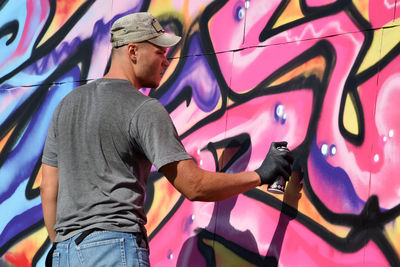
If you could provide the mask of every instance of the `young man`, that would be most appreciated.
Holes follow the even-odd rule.
[[[143,12],[128,15],[116,21],[111,28],[112,58],[109,72],[102,78],[77,88],[62,100],[55,111],[50,126],[43,155],[43,175],[41,191],[44,219],[51,241],[57,244],[53,256],[53,262],[59,262],[60,266],[84,264],[88,266],[113,266],[122,263],[128,266],[149,265],[147,238],[145,224],[144,199],[147,181],[152,164],[165,175],[175,188],[191,201],[216,201],[226,199],[265,183],[269,184],[278,176],[289,178],[292,160],[290,152],[277,150],[278,146],[286,145],[286,142],[273,143],[261,167],[255,171],[232,174],[209,172],[198,167],[183,147],[168,113],[158,101],[140,93],[138,89],[145,87],[157,88],[169,63],[166,57],[166,49],[178,43],[181,37],[166,33],[156,19],[149,13]]]

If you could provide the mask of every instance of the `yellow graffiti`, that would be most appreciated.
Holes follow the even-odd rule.
[[[276,22],[272,28],[276,28],[278,27],[297,20],[303,18],[304,16],[301,10],[299,1],[297,0],[291,0],[288,4],[285,9]]]
[[[217,241],[206,239],[202,239],[203,242],[208,245],[212,247],[213,247],[215,256],[216,266],[221,267],[238,267],[249,266],[247,267],[255,266],[239,256],[234,252],[229,249]]]
[[[374,31],[373,40],[371,45],[366,55],[363,60],[362,64],[361,64],[357,74],[358,74],[366,70],[372,66],[374,66],[380,59],[380,52],[382,44],[382,29]]]
[[[320,81],[322,81],[325,68],[326,68],[326,63],[325,59],[321,56],[312,59],[308,61],[296,68],[286,73],[280,77],[272,83],[271,82],[271,86],[276,86],[292,80],[294,77],[303,76],[307,78],[313,75],[317,77]]]
[[[397,254],[400,255],[400,241],[399,243],[400,237],[400,217],[397,217],[394,221],[386,225],[385,224],[385,229],[384,233],[386,237],[390,242]]]
[[[369,7],[370,1],[360,0],[353,0],[353,3],[354,5],[358,10],[363,17],[367,20],[369,20]]]
[[[4,136],[4,138],[0,140],[0,150],[1,152],[9,139],[15,128],[14,126],[7,134],[8,135]]]
[[[375,30],[372,43],[370,48],[367,53],[358,71],[358,74],[364,71],[378,63],[381,59],[391,51],[392,51],[395,46],[399,44],[400,40],[400,27],[392,27],[392,25],[400,23],[400,18],[389,23],[382,28],[384,29]]]
[[[382,57],[389,53],[389,52],[393,50],[394,47],[400,43],[400,27],[396,26],[395,28],[394,25],[400,24],[400,18],[398,19],[393,21],[383,28],[383,32],[382,36],[383,40],[382,44],[381,53],[380,53]]]
[[[343,124],[346,130],[351,133],[355,135],[359,134],[359,124],[356,109],[354,105],[353,99],[351,98],[349,94],[347,94],[346,100],[344,108],[343,120]]]

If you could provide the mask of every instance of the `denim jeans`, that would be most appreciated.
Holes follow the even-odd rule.
[[[85,267],[100,266],[109,266],[146,267],[150,266],[149,261],[149,253],[146,241],[141,238],[136,238],[135,234],[98,230],[90,234],[83,239],[77,246],[74,240],[79,237],[79,234],[65,241],[58,243],[53,254],[52,266],[57,267],[59,266],[64,267],[87,266]]]

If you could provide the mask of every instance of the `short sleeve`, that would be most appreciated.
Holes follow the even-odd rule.
[[[57,142],[57,129],[56,131],[58,112],[59,108],[56,108],[49,126],[48,133],[46,139],[43,153],[42,158],[42,163],[44,163],[51,166],[56,167],[58,166]]]
[[[145,102],[135,113],[132,119],[131,124],[130,135],[139,146],[148,159],[158,170],[163,166],[169,163],[192,158],[189,156],[180,140],[175,127],[168,113],[162,105],[156,99],[152,99]]]

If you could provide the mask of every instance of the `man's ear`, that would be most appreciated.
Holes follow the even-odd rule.
[[[138,46],[138,45],[134,43],[129,43],[131,44],[128,44],[127,48],[130,59],[135,63],[137,62],[137,55],[138,51],[137,53],[139,47]]]

